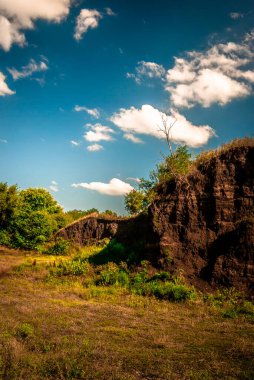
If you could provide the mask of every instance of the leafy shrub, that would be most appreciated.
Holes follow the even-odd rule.
[[[69,252],[71,244],[69,241],[62,239],[58,239],[52,246],[48,248],[47,253],[47,254],[52,255],[67,255]]]
[[[213,294],[206,294],[204,297],[204,301],[207,303],[211,306],[218,307],[222,307],[226,304],[231,305],[237,305],[237,304],[240,298],[241,300],[241,296],[234,288],[231,288],[227,289],[223,289]]]
[[[62,261],[56,266],[56,270],[51,273],[53,274],[54,272],[58,276],[65,276],[69,275],[74,276],[79,276],[87,274],[92,272],[92,268],[91,266],[86,259],[84,259],[81,257],[74,257],[76,258],[69,261]]]
[[[128,274],[125,270],[114,263],[112,262],[107,263],[109,264],[104,265],[102,270],[100,272],[99,279],[97,280],[97,284],[100,285],[106,285],[104,286],[112,285],[116,285],[125,286],[129,284],[129,278]]]

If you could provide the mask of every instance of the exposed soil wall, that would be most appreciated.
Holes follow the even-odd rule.
[[[143,241],[144,258],[150,259],[153,264],[170,271],[183,271],[190,281],[201,287],[208,283],[215,286],[222,285],[233,286],[240,290],[254,293],[254,145],[250,144],[231,148],[214,155],[209,159],[201,161],[187,177],[163,184],[158,187],[156,198],[148,210],[148,216],[125,219],[105,219],[93,216],[84,218],[59,231],[57,235],[83,245],[106,238],[114,238],[127,244],[131,244],[139,239]]]

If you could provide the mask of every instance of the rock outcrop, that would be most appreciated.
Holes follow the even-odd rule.
[[[113,237],[127,245],[141,239],[143,243],[143,257],[150,260],[155,265],[170,271],[182,271],[189,281],[201,288],[209,284],[209,286],[233,286],[237,289],[250,293],[254,291],[254,139],[249,139],[217,151],[211,152],[197,160],[195,167],[187,177],[167,182],[158,186],[156,198],[149,208],[148,216],[125,219],[107,219],[92,217],[84,218],[59,231],[58,236],[73,240],[82,245],[94,240]]]
[[[150,216],[153,221],[154,232],[159,243],[159,253],[158,260],[161,265],[168,268],[181,269],[191,280],[203,279],[212,284],[218,284],[235,287],[240,290],[254,291],[254,144],[250,143],[242,146],[225,149],[196,164],[196,168],[185,180],[172,181],[159,187],[157,196],[150,208]]]

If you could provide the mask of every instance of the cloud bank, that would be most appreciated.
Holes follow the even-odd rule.
[[[172,141],[176,143],[182,143],[192,147],[199,147],[207,143],[210,138],[215,135],[214,131],[209,125],[195,126],[175,110],[171,110],[171,116],[166,115],[150,105],[143,105],[140,110],[134,107],[127,109],[122,108],[119,112],[113,115],[110,120],[126,134],[139,135],[148,135],[160,139],[165,139],[165,134],[159,130],[163,127],[163,120],[165,120],[169,128],[176,119],[176,121],[171,130]]]
[[[77,188],[82,188],[91,190],[101,193],[99,194],[103,194],[111,196],[121,196],[125,195],[134,189],[133,188],[129,183],[126,183],[116,178],[114,178],[109,181],[109,183],[97,182],[86,183],[72,184],[72,187]]]

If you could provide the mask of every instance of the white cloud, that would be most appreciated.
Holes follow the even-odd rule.
[[[57,182],[53,180],[52,182],[51,180],[51,185],[49,187],[50,190],[54,192],[58,192],[59,190],[59,186]]]
[[[140,61],[137,66],[135,70],[135,74],[133,73],[128,73],[126,74],[127,78],[133,78],[137,84],[141,84],[142,80],[142,78],[147,78],[151,79],[156,78],[160,78],[164,77],[166,72],[163,66],[153,62]]]
[[[82,106],[76,105],[74,109],[76,112],[80,112],[83,111],[87,113],[93,117],[97,119],[100,117],[100,113],[98,109],[94,108],[95,109],[90,109],[86,107]]]
[[[5,139],[0,139],[0,143],[2,143],[6,144],[8,141]]]
[[[82,188],[96,191],[102,194],[113,196],[121,196],[125,195],[134,189],[133,188],[129,183],[127,183],[122,181],[116,178],[114,178],[109,181],[109,183],[97,182],[86,183],[72,184],[72,187],[78,188]]]
[[[83,135],[84,139],[90,142],[108,141],[112,141],[113,140],[112,133],[114,133],[114,131],[110,128],[106,126],[101,125],[100,123],[95,123],[97,124],[87,124],[86,126],[91,128],[91,129]]]
[[[48,70],[48,68],[47,64],[43,61],[41,61],[37,63],[36,62],[34,59],[30,59],[30,62],[26,65],[21,68],[22,69],[18,71],[17,69],[13,68],[8,68],[9,73],[11,74],[14,80],[17,80],[25,78],[30,76],[34,74],[35,73],[46,71]]]
[[[134,143],[143,143],[143,140],[138,137],[137,137],[131,133],[126,133],[122,136],[127,140],[132,141]]]
[[[70,142],[72,146],[79,146],[80,144],[80,143],[74,140],[71,140]]]
[[[236,98],[241,98],[251,94],[254,81],[254,72],[251,68],[253,65],[254,51],[253,47],[254,33],[252,32],[245,36],[244,40],[240,43],[229,42],[224,44],[222,43],[215,45],[204,52],[193,51],[187,52],[187,58],[175,58],[175,64],[173,68],[168,70],[166,77],[166,89],[170,94],[171,104],[176,107],[191,107],[197,104],[208,107],[216,103],[224,105]]]
[[[103,150],[103,146],[99,144],[95,144],[97,143],[90,145],[87,147],[87,150],[91,152],[95,152],[98,151]]]
[[[25,43],[25,38],[24,34],[20,31],[18,25],[14,23],[16,22],[11,23],[7,18],[1,15],[0,16],[0,46],[3,50],[8,51],[10,50],[11,46],[13,43],[17,43],[18,45],[23,46]]]
[[[6,78],[2,72],[0,72],[0,96],[2,96],[11,95],[15,93],[15,92],[10,89],[9,88],[5,81],[5,77]]]
[[[97,28],[100,20],[103,18],[102,14],[98,11],[94,9],[82,9],[79,15],[76,20],[76,24],[74,37],[77,41],[78,40],[82,39],[83,34],[87,32],[89,28],[93,29]]]
[[[236,12],[231,12],[229,16],[231,17],[229,18],[236,20],[244,17],[244,14]]]
[[[163,128],[163,120],[165,120],[169,128],[176,119],[176,121],[171,129],[172,142],[181,143],[194,147],[198,147],[206,144],[210,137],[214,136],[215,133],[211,127],[207,125],[199,126],[195,126],[175,110],[171,110],[171,116],[166,115],[150,105],[143,105],[140,110],[133,107],[129,109],[122,109],[111,117],[111,121],[125,133],[149,135],[159,139],[165,139],[165,134],[159,130]]]
[[[39,19],[45,20],[51,22],[59,22],[68,15],[71,2],[71,0],[0,0],[0,45],[5,51],[9,51],[13,43],[17,43],[21,46],[25,44],[25,34],[21,31],[34,28],[34,22]]]

